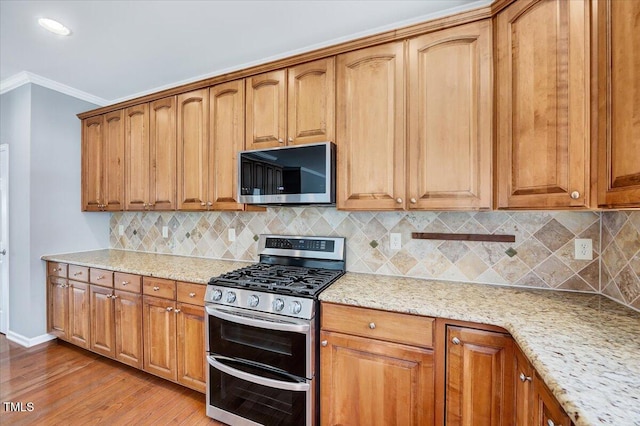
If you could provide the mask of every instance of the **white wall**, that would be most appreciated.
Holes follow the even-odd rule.
[[[87,250],[108,247],[109,213],[81,213],[80,176],[81,126],[76,114],[97,107],[95,105],[34,84],[29,84],[2,95],[2,119],[0,123],[2,142],[10,144],[10,186],[9,193],[10,215],[10,307],[9,334],[14,333],[27,339],[33,339],[46,334],[46,288],[45,265],[39,258],[46,254]]]

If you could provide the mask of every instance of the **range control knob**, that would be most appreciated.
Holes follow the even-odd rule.
[[[219,289],[214,289],[212,293],[212,299],[215,301],[220,301],[222,297],[222,291]]]
[[[234,303],[236,299],[236,295],[235,292],[231,291],[227,293],[226,302],[229,303]]]
[[[251,307],[257,307],[259,303],[259,297],[255,295],[251,295],[248,300],[248,305]]]
[[[282,310],[284,307],[284,301],[280,298],[276,298],[273,303],[273,307],[275,311],[282,311]]]
[[[301,312],[302,306],[300,302],[296,301],[294,301],[291,306],[291,311],[292,313],[297,315],[298,314]]]

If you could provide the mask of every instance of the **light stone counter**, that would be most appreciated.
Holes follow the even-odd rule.
[[[512,288],[488,285],[470,284],[348,273],[321,294],[322,301],[494,325],[508,330],[558,400],[577,426],[589,425],[640,426],[640,314],[600,295]]]
[[[150,253],[106,249],[92,251],[42,256],[43,260],[67,263],[75,265],[97,268],[148,276],[202,284],[206,284],[210,278],[251,264],[246,262],[230,261]]]

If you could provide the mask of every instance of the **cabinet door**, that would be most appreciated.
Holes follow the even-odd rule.
[[[491,209],[492,131],[492,36],[490,19],[445,30],[435,32],[409,40],[409,82],[407,91],[409,99],[408,158],[409,200],[408,207],[412,209]]]
[[[205,336],[204,315],[204,307],[179,303],[176,311],[177,315],[177,372],[178,382],[192,389],[205,393],[206,387],[206,372],[205,347],[204,340]]]
[[[302,144],[329,141],[335,141],[335,59],[332,57],[296,66],[288,69],[288,88],[287,92],[288,128],[287,144]]]
[[[123,210],[125,201],[124,189],[125,183],[125,134],[124,113],[123,109],[105,114],[104,123],[105,128],[104,135],[104,170],[103,193],[104,210],[115,211]]]
[[[244,130],[244,80],[237,80],[218,85],[210,88],[210,123],[209,180],[208,184],[210,193],[207,202],[211,203],[210,208],[214,210],[242,210],[245,205],[237,203],[238,162],[237,153],[243,150],[245,145]]]
[[[82,207],[83,211],[100,211],[104,202],[103,193],[103,184],[104,148],[104,115],[89,118],[82,121]]]
[[[150,175],[149,179],[150,185],[150,194],[149,203],[154,210],[175,210],[176,188],[176,152],[177,148],[176,137],[176,97],[168,97],[150,103],[150,116],[149,120],[150,126]]]
[[[260,149],[281,146],[285,144],[286,122],[286,70],[278,70],[251,77],[246,79],[246,149]]]
[[[640,1],[616,1],[606,0],[597,2],[597,32],[598,94],[599,98],[598,125],[599,164],[598,171],[598,205],[605,207],[640,207],[640,36]]]
[[[446,425],[505,426],[513,423],[513,345],[511,338],[505,334],[452,326],[447,327],[445,387],[446,409]]]
[[[209,142],[208,131],[209,99],[208,88],[179,95],[177,98],[178,106],[177,132],[178,136],[178,157],[177,161],[178,187],[177,193],[179,210],[206,210],[207,186],[209,169],[208,160],[208,146]]]
[[[74,281],[69,281],[69,332],[68,334],[70,342],[86,349],[90,348],[90,296],[88,284]]]
[[[144,296],[143,300],[144,358],[143,366],[145,371],[167,379],[177,381],[176,356],[176,325],[175,302],[171,300]]]
[[[323,425],[355,424],[366,425],[406,425],[425,426],[434,424],[434,379],[433,352],[430,350],[331,332],[321,331],[322,346],[320,354],[321,420]]]
[[[515,351],[515,375],[514,379],[515,417],[515,426],[526,426],[533,425],[533,415],[534,409],[533,405],[534,397],[533,380],[535,372],[532,366],[522,352],[516,346]]]
[[[114,311],[112,293],[112,289],[91,285],[90,288],[91,325],[90,338],[90,349],[103,355],[113,358],[115,355]]]
[[[137,368],[141,369],[143,365],[142,318],[142,296],[138,294],[121,291],[115,291],[115,358],[124,363]]]
[[[388,210],[404,208],[405,179],[404,174],[404,75],[403,42],[395,42],[343,54],[337,57],[337,143],[340,147],[337,164],[337,208],[350,210]]]
[[[546,386],[540,377],[536,375],[534,379],[534,421],[532,424],[535,426],[571,426],[572,424],[571,420],[566,414],[560,405]]]
[[[65,340],[67,340],[69,315],[69,309],[68,305],[69,301],[68,292],[67,280],[62,278],[54,277],[49,277],[48,280],[49,295],[48,318],[49,324],[48,329],[50,333]]]
[[[588,206],[590,201],[589,186],[590,151],[589,140],[589,59],[587,21],[588,13],[587,2],[579,1],[551,0],[543,1],[523,0],[514,3],[498,14],[496,22],[497,72],[497,207],[502,208],[555,208]]]
[[[149,104],[143,104],[125,109],[125,150],[127,158],[125,179],[126,183],[125,200],[126,198],[126,210],[142,210],[146,209],[150,199],[149,194],[150,159],[149,142]]]

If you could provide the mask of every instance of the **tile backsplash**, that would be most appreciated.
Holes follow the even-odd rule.
[[[600,292],[600,228],[603,221],[604,268],[607,272],[604,293],[627,305],[638,307],[640,264],[638,252],[640,224],[640,212],[620,212],[600,214],[596,212],[346,212],[330,208],[308,207],[275,207],[262,212],[126,212],[112,213],[110,225],[110,248],[224,259],[257,260],[257,235],[264,233],[299,235],[345,236],[347,240],[347,271],[356,272],[531,287]],[[411,232],[506,234],[515,235],[516,243],[423,240],[411,239]],[[593,240],[593,260],[573,260],[575,238],[589,238]],[[403,247],[399,250],[389,250],[390,233],[401,233]],[[228,242],[229,228],[235,228],[236,241]],[[162,228],[168,226],[168,238],[162,238]],[[511,247],[517,253],[511,257],[506,253]],[[121,226],[124,235],[118,235]]]

